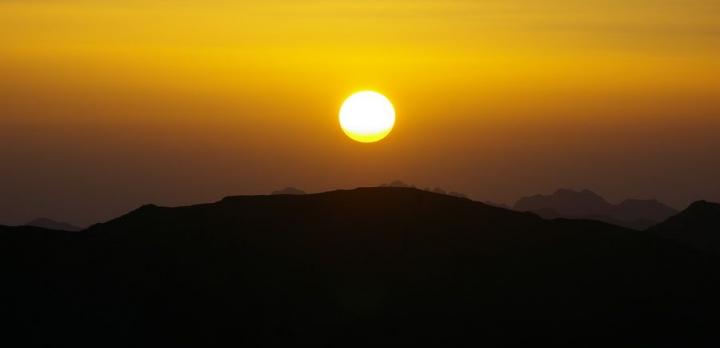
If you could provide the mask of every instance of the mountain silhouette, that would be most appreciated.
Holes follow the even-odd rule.
[[[274,191],[270,194],[275,195],[302,195],[306,194],[306,192],[301,190],[294,187],[287,187],[287,188],[280,190]]]
[[[634,226],[640,228],[644,225],[655,224],[664,220],[678,213],[678,211],[654,199],[647,200],[633,199],[628,199],[613,207],[612,214],[613,217],[623,221],[634,222],[632,221],[639,222]]]
[[[400,180],[393,180],[392,182],[386,183],[381,184],[380,187],[385,187],[404,188],[415,188],[415,186],[413,185],[408,184]]]
[[[700,249],[720,252],[720,204],[703,201],[698,201],[690,205],[687,209],[659,224],[650,228],[649,231],[670,239],[676,240],[693,246]]]
[[[83,229],[83,228],[72,225],[64,222],[60,222],[47,218],[37,218],[25,224],[27,226],[31,226],[40,227],[48,229],[64,231],[79,231]]]
[[[566,189],[560,189],[551,195],[536,195],[522,198],[515,204],[514,209],[521,211],[530,211],[549,208],[554,210],[559,214],[576,216],[577,215],[600,215],[605,213],[610,209],[611,205],[603,198],[589,190],[577,191]]]
[[[496,207],[511,210],[509,209],[513,209],[511,207],[505,204],[491,201],[483,201],[484,204]]]
[[[29,345],[48,346],[88,345],[103,346],[165,345],[174,346],[207,346],[211,345],[364,347],[373,346],[486,346],[521,347],[536,345],[599,347],[614,346],[713,346],[720,343],[712,323],[718,310],[717,262],[713,255],[658,236],[594,221],[557,219],[550,221],[531,214],[494,207],[470,200],[409,188],[381,187],[334,191],[320,194],[228,197],[219,202],[172,208],[147,205],[118,218],[73,234],[34,227],[0,227],[0,261],[4,282],[0,295],[6,340],[16,337]]]
[[[464,194],[459,192],[453,191],[446,191],[445,189],[438,187],[433,188],[431,187],[427,187],[423,190],[430,192],[445,195],[453,196],[459,198],[469,198]],[[380,187],[408,188],[412,188],[414,189],[418,187],[412,184],[408,184],[400,180],[395,180],[388,183],[381,184]]]
[[[515,203],[514,209],[520,211],[529,211],[548,219],[561,218],[597,220],[637,230],[643,230],[660,222],[677,213],[676,210],[655,200],[648,200],[628,199],[617,205],[613,205],[597,194],[589,190],[577,191],[566,189],[560,189],[550,195],[536,195],[522,198]]]

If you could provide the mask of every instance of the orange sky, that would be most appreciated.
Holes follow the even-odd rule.
[[[614,200],[630,197],[655,197],[680,207],[697,198],[720,200],[720,29],[720,2],[707,0],[507,1],[301,0],[230,1],[0,1],[0,223],[20,223],[41,215],[83,224],[110,218],[143,203],[183,204],[212,200],[233,194],[265,193],[291,184],[310,191],[378,184],[398,178],[421,186],[438,186],[467,193],[475,199],[511,202],[523,195],[552,191],[558,187],[589,188]],[[398,118],[395,131],[383,142],[368,145],[351,142],[337,126],[337,109],[344,98],[360,89],[374,89],[387,95],[395,104]]]

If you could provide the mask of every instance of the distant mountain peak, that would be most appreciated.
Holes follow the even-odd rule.
[[[549,195],[542,195],[540,194],[528,197],[521,198],[515,205],[515,210],[529,211],[546,208],[552,208],[561,214],[589,213],[593,214],[604,213],[612,206],[602,197],[589,190],[576,191],[570,189],[562,188]]]
[[[617,205],[611,204],[601,196],[588,189],[578,191],[562,188],[549,195],[537,195],[521,198],[514,206],[514,210],[534,212],[539,215],[550,219],[559,217],[581,219],[589,219],[598,220],[635,229],[644,229],[668,218],[678,212],[676,210],[653,199],[628,199]]]
[[[47,229],[65,231],[79,231],[84,229],[65,222],[60,222],[49,218],[41,217],[42,218],[37,218],[25,224],[25,226],[41,227]]]

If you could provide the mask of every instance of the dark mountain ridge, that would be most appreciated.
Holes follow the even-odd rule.
[[[720,252],[720,204],[703,201],[698,201],[690,205],[687,209],[659,224],[650,228],[649,231],[660,236],[690,245],[696,248],[709,251]]]
[[[297,188],[293,187],[286,187],[286,188],[279,190],[274,191],[270,194],[273,195],[302,195],[306,194],[306,192]]]
[[[83,228],[75,226],[69,223],[56,221],[52,219],[46,218],[37,218],[25,224],[25,226],[33,226],[38,227],[55,230],[66,231],[81,231]]]
[[[637,230],[643,230],[665,220],[678,212],[676,210],[656,200],[627,199],[619,204],[613,205],[597,194],[589,190],[577,191],[566,189],[560,189],[550,195],[536,195],[522,198],[515,203],[514,209],[520,211],[530,211],[549,219],[560,217],[574,219],[589,219],[601,221]]]
[[[719,343],[710,324],[717,310],[715,256],[653,235],[593,221],[545,220],[533,214],[511,211],[460,198],[413,189],[385,187],[296,195],[228,197],[216,203],[170,208],[147,205],[118,218],[75,234],[28,227],[0,228],[3,274],[7,285],[1,289],[3,319],[11,324],[7,331],[33,345],[186,345],[244,344],[251,346],[308,345],[354,347],[385,345],[516,346],[545,343],[568,346],[708,346]]]

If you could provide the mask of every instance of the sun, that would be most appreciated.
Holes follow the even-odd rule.
[[[392,104],[388,98],[381,94],[373,91],[362,91],[353,94],[345,100],[339,112],[339,120],[341,128],[347,136],[356,141],[364,143],[371,143],[379,141],[386,137],[393,129],[395,122],[395,111]]]

